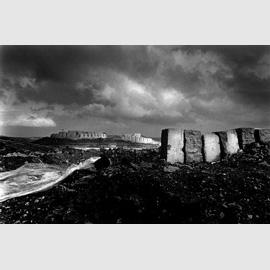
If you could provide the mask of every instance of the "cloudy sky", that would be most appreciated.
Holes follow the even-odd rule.
[[[243,126],[262,127],[270,127],[270,46],[1,46],[0,51],[0,131],[1,135],[24,136],[45,136],[62,129],[104,131],[110,134],[118,134],[138,131],[147,136],[159,137],[161,128],[171,127],[190,128],[204,131],[214,131]]]

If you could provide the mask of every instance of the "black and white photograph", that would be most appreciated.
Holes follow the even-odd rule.
[[[1,46],[1,108],[0,115],[1,133],[0,142],[1,150],[0,177],[1,223],[203,223],[270,223],[270,199],[269,195],[270,175],[270,46],[145,46],[62,46]]]
[[[269,3],[265,0],[229,0],[225,1],[207,0],[86,0],[67,1],[55,0],[1,0],[0,5],[0,239],[1,269],[10,270],[90,269],[145,270],[181,269],[194,270],[269,269],[268,248],[270,239],[270,66]]]

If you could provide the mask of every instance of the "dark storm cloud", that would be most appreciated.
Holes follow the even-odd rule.
[[[211,50],[219,51],[223,58],[225,63],[228,63],[232,70],[234,75],[234,77],[224,81],[226,87],[233,89],[229,94],[234,101],[242,104],[246,104],[254,107],[261,106],[265,109],[265,107],[269,107],[270,101],[270,77],[267,79],[262,79],[252,72],[259,64],[260,61],[264,55],[270,54],[270,46],[223,46],[220,48],[216,47]]]
[[[120,64],[122,59],[117,56],[121,55],[119,47],[94,46],[88,47],[90,46],[4,46],[2,50],[2,63],[4,72],[14,74],[30,74],[39,81],[47,80],[51,81],[71,81],[80,77],[80,72],[88,65],[94,66],[105,65],[110,65],[117,60]]]
[[[222,71],[222,69],[215,74],[211,74],[211,78],[215,79],[216,81],[230,97],[230,98],[236,102],[253,106],[262,106],[264,107],[269,106],[270,100],[270,76],[266,79],[261,79],[257,74],[250,72],[258,66],[263,56],[270,55],[270,46],[182,46],[171,49],[176,52],[180,50],[192,55],[193,52],[200,51],[206,53],[212,52],[219,56],[223,63],[230,68],[232,76],[226,77]],[[168,78],[176,87],[178,82],[182,86],[186,85],[190,95],[193,93],[196,95],[201,94],[197,91],[200,87],[200,82],[199,75],[196,70],[187,74],[176,69],[169,71],[168,74]],[[270,70],[270,61],[267,68]],[[213,93],[211,93],[213,98]]]
[[[41,101],[46,102],[49,104],[53,103],[67,105],[75,103],[82,105],[86,105],[93,100],[93,90],[98,88],[93,88],[93,86],[89,86],[85,89],[80,90],[76,89],[75,85],[67,82],[63,82],[61,83],[57,81],[49,81],[45,83],[39,84],[34,88],[29,87],[25,88],[21,87],[22,86],[17,85],[16,90],[17,88],[17,97],[20,102],[27,102],[28,100],[37,101]]]
[[[249,66],[257,64],[258,60],[265,54],[270,53],[270,47],[267,45],[243,45],[239,46],[233,45],[202,45],[204,46],[197,45],[192,46],[181,46],[180,49],[189,53],[191,53],[197,50],[201,50],[203,52],[212,52],[216,53],[222,57],[225,62],[229,64],[232,68]],[[179,46],[172,49],[175,51],[179,50]]]
[[[100,78],[92,77],[91,71],[95,73],[98,69],[105,70],[111,69],[115,72],[123,72],[128,74],[132,77],[137,78],[150,76],[154,71],[158,64],[157,60],[153,62],[149,57],[145,46],[140,46],[77,46],[3,46],[1,62],[3,73],[11,79],[25,76],[34,79],[36,85],[23,87],[18,79],[12,86],[16,92],[19,100],[23,102],[27,100],[40,101],[51,103],[68,104],[75,103],[84,105],[95,101],[92,92],[100,89],[104,87],[104,82],[106,78],[106,74],[101,72]],[[83,83],[84,88],[78,89],[78,83]],[[5,80],[6,84],[9,81]]]
[[[61,46],[3,46],[2,51],[2,64],[4,72],[14,74],[30,74],[39,81],[45,80],[62,81],[66,82],[67,81],[77,80],[84,76],[85,70],[90,67],[96,68],[101,67],[112,68],[116,70],[124,70],[128,72],[134,73],[134,76],[149,75],[152,69],[156,67],[158,62],[153,63],[149,57],[145,46]]]
[[[238,102],[242,104],[245,104],[256,107],[256,106],[260,106],[264,109],[270,105],[270,79],[261,79],[251,73],[247,73],[239,72],[235,71],[236,76],[237,80],[232,80],[226,84],[236,90],[230,93],[235,102]]]
[[[127,126],[131,120],[152,125],[162,124],[171,126],[189,123],[194,125],[208,121],[214,130],[217,122],[223,122],[227,125],[239,125],[243,123],[259,123],[265,126],[269,125],[266,116],[269,112],[270,94],[270,46],[264,46],[1,46],[1,82],[0,97],[8,96],[7,92],[14,93],[2,101],[12,107],[22,107],[27,104],[29,111],[35,113],[35,117],[42,123],[50,123],[48,118],[67,117],[71,114],[74,120],[95,117],[116,122],[126,121]],[[29,123],[33,116],[25,116],[25,123]]]

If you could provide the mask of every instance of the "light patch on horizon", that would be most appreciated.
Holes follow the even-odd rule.
[[[29,102],[22,104],[16,104],[16,97],[13,91],[2,88],[3,96],[0,102],[0,135],[5,133],[5,127],[13,126],[24,127],[54,127],[57,125],[52,118],[46,116],[47,112],[42,111],[42,110],[38,113],[33,112],[33,110],[37,110],[45,105],[43,103],[39,103],[41,104]]]
[[[52,119],[48,117],[44,117],[33,114],[24,114],[23,112],[19,111],[8,111],[7,109],[7,111],[0,113],[0,127],[10,126],[14,126],[35,127],[54,127],[57,125],[56,124],[53,119]]]
[[[40,117],[36,115],[21,115],[16,118],[16,119],[9,121],[7,121],[7,125],[12,126],[18,126],[35,127],[55,127],[56,125],[56,123],[50,118]]]

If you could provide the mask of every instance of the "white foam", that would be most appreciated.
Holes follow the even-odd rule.
[[[74,149],[86,151],[91,150],[95,150],[99,151],[101,149],[98,147],[92,147],[78,146],[73,146],[75,147],[71,147]]]
[[[92,166],[95,161],[99,159],[99,157],[92,157],[82,162],[77,165],[72,165],[66,169],[56,165],[51,165],[39,163],[32,163],[26,164],[15,170],[0,173],[0,202],[16,197],[22,196],[33,193],[43,190],[47,189],[60,182],[76,170],[88,168]]]

